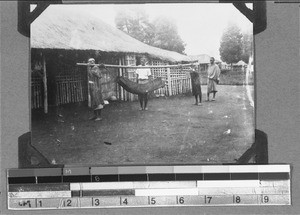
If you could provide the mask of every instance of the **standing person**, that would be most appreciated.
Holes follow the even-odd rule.
[[[209,65],[207,73],[208,73],[207,91],[207,100],[205,101],[209,101],[209,97],[210,93],[213,93],[213,96],[212,101],[215,101],[215,97],[217,92],[217,85],[219,82],[220,70],[218,66],[218,65],[215,64],[215,60],[214,57],[211,57],[210,60],[210,65]]]
[[[100,83],[101,75],[101,71],[99,67],[92,64],[95,64],[95,59],[91,58],[88,61],[88,71],[88,78],[89,92],[91,99],[91,107],[93,108],[94,116],[89,119],[97,121],[102,120],[101,115],[101,110],[103,109],[104,105],[104,101],[102,97],[101,85]]]
[[[137,78],[137,82],[140,84],[144,84],[148,82],[149,80],[149,76],[151,76],[151,72],[150,68],[139,68],[136,70]],[[147,106],[148,100],[148,92],[142,94],[138,94],[138,98],[140,103],[140,110],[148,110]],[[143,59],[141,61],[141,66],[145,66],[146,65],[146,61],[147,60]]]
[[[192,93],[195,97],[195,105],[201,106],[202,104],[202,94],[201,89],[200,74],[198,66],[195,66],[191,68],[191,74],[190,72],[191,77],[192,91]]]

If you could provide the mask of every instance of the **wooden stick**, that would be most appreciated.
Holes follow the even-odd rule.
[[[71,86],[70,79],[68,79],[66,80],[67,94],[67,103],[70,103],[71,101],[71,97],[70,99],[71,95],[70,88]]]
[[[68,101],[68,85],[67,80],[68,82],[67,77],[65,77],[64,86],[65,98],[65,102],[67,105]]]
[[[65,89],[66,99],[66,103],[70,102],[69,101],[69,97],[68,95],[69,93],[69,89],[68,84],[69,86],[67,76],[65,79]]]
[[[81,100],[80,93],[81,89],[80,85],[81,81],[80,79],[76,84],[76,92],[77,102],[80,102]]]
[[[72,94],[71,98],[71,102],[73,102],[74,103],[76,99],[75,100],[74,86],[75,82],[75,78],[73,76],[71,83],[71,96]]]
[[[77,84],[77,89],[78,97],[78,101],[81,101],[79,102],[83,101],[83,95],[82,97],[83,92],[82,85],[81,87],[82,80],[80,80]]]
[[[58,82],[59,92],[59,97],[58,102],[59,100],[59,105],[63,104],[63,98],[62,83],[60,82]]]
[[[78,88],[79,81],[76,81],[74,90],[75,92],[75,98],[76,100],[74,101],[79,102],[78,93],[79,93]]]
[[[170,72],[170,68],[167,68],[167,76],[168,90],[168,95],[171,96],[172,94],[171,79]]]
[[[33,90],[32,89],[33,101],[33,105],[35,109],[36,107],[36,99],[37,101],[36,94],[36,87],[34,84],[32,88]]]
[[[62,87],[61,91],[62,95],[62,104],[65,104],[65,97],[66,99],[65,92],[66,92],[65,89],[64,79],[62,77],[61,87]]]
[[[199,65],[199,63],[193,62],[195,63],[184,64],[170,65],[166,65],[150,66],[131,66],[119,65],[103,64],[92,64],[82,63],[78,63],[75,65],[80,66],[100,66],[102,65],[108,68],[125,68],[129,69],[130,68],[134,69],[141,68],[169,68],[182,67],[195,65]]]
[[[73,98],[71,97],[73,97],[72,90],[72,77],[70,77],[68,83],[69,95],[69,99],[68,103],[72,103]]]
[[[42,102],[41,99],[42,99],[41,96],[41,91],[42,89],[40,85],[39,84],[37,93],[38,97],[38,107],[40,107]]]
[[[66,76],[66,83],[65,81],[66,91],[66,103],[69,103],[69,85],[70,85],[68,81],[68,79]]]
[[[79,86],[80,92],[79,90],[80,100],[83,101],[87,98],[87,87],[85,88],[84,89],[85,83],[83,87],[83,82],[79,82]]]
[[[56,104],[54,105],[58,106],[59,104],[59,87],[57,81],[55,81],[56,93],[55,97],[56,95],[56,101],[55,102]]]
[[[68,103],[68,87],[67,78],[65,78],[64,86],[65,98],[65,103]]]
[[[57,106],[61,104],[60,99],[61,101],[61,95],[60,84],[57,77],[56,81],[57,91],[57,105],[56,103]]]
[[[40,99],[40,93],[41,89],[39,85],[37,85],[37,89],[36,93],[37,97],[37,109],[39,107],[41,102]]]
[[[59,83],[60,89],[60,104],[63,104],[64,102],[64,98],[63,100],[64,96],[63,82],[62,79]]]
[[[47,83],[47,79],[46,66],[46,62],[45,55],[43,55],[43,77],[44,93],[44,113],[48,113],[48,98]]]
[[[57,103],[58,101],[57,106],[61,104],[62,104],[62,96],[61,89],[61,85],[59,81],[56,81],[58,90],[58,92],[57,97],[58,95]]]
[[[75,101],[74,87],[74,83],[75,83],[73,78],[72,78],[70,86],[71,98],[71,102],[74,103]]]

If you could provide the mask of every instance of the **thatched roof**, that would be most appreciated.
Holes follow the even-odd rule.
[[[204,64],[209,64],[210,62],[210,56],[206,54],[201,54],[199,55],[192,55],[188,56],[192,59],[190,60],[197,61],[199,62],[197,63]]]
[[[193,61],[198,61],[198,63],[203,64],[209,64],[210,62],[210,58],[212,57],[206,54],[201,54],[199,55],[189,55],[190,59]],[[215,63],[223,63],[220,60],[216,59],[215,58]]]
[[[97,18],[93,17],[88,14],[78,13],[78,11],[65,10],[66,7],[53,6],[48,7],[31,25],[31,47],[38,49],[54,49],[77,50],[96,50],[106,52],[115,52],[149,54],[152,57],[173,62],[190,61],[190,58],[184,55],[174,52],[161,49],[147,45],[131,37],[125,33],[109,25]]]

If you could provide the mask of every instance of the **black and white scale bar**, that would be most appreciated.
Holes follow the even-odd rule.
[[[21,184],[52,183],[91,182],[111,182],[134,181],[170,181],[193,180],[255,180],[286,180],[290,179],[290,174],[286,173],[266,172],[267,173],[261,172],[263,173],[206,173],[200,174],[196,173],[176,174],[141,174],[133,175],[135,174],[113,175],[95,175],[73,176],[69,176],[41,177],[8,177],[8,184]]]
[[[93,182],[111,182],[134,181],[170,181],[193,180],[276,180],[286,180],[290,179],[290,165],[281,165],[212,165],[202,166],[198,165],[166,166],[131,166],[109,167],[81,167],[46,169],[14,169],[8,170],[8,184],[19,184],[52,183]]]

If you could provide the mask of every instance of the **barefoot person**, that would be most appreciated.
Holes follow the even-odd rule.
[[[192,91],[192,93],[195,97],[195,105],[199,105],[198,106],[202,105],[202,96],[201,87],[200,78],[200,74],[198,66],[195,66],[191,68],[191,74],[190,72],[191,77]]]
[[[94,116],[89,119],[92,120],[98,121],[102,119],[101,116],[101,110],[103,109],[104,105],[104,101],[102,97],[101,85],[100,84],[101,75],[101,71],[99,67],[91,64],[95,64],[95,59],[91,58],[87,61],[89,62],[87,63],[92,65],[88,65],[88,78],[89,92],[91,99],[91,107],[93,108]]]
[[[210,93],[213,93],[213,96],[212,101],[215,101],[215,97],[217,92],[217,85],[219,82],[220,70],[218,66],[218,65],[215,64],[215,60],[212,56],[210,59],[210,65],[209,65],[207,73],[208,73],[207,90],[207,100],[205,101],[209,101],[209,97]]]
[[[148,82],[149,80],[149,76],[151,76],[151,72],[150,68],[139,68],[136,70],[137,78],[137,82],[140,84],[144,84]],[[147,106],[148,100],[148,92],[142,94],[138,94],[138,98],[140,103],[140,110],[148,110]],[[141,62],[141,66],[145,66],[146,65],[146,61],[144,58]]]

